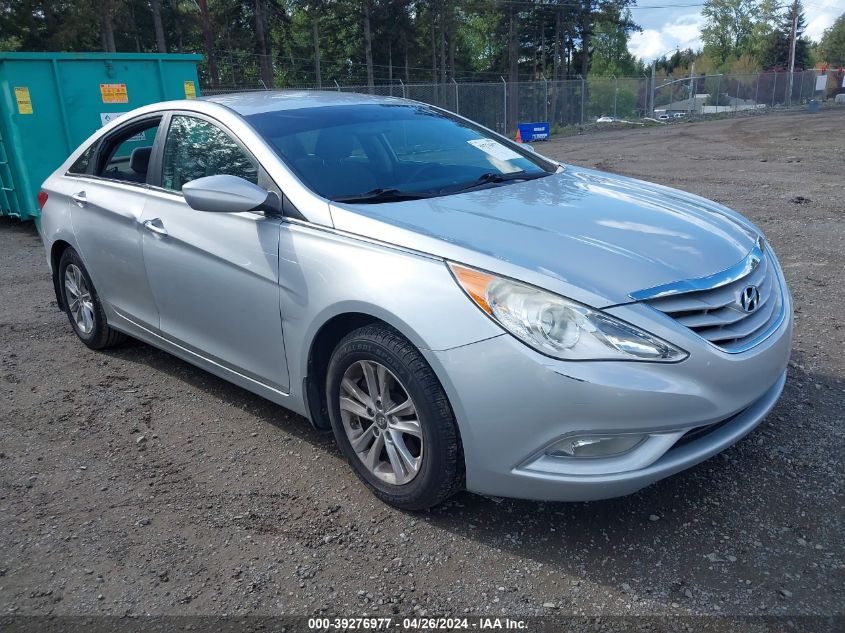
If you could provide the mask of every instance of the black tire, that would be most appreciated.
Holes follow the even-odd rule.
[[[74,249],[69,247],[62,253],[57,272],[59,286],[65,311],[74,331],[83,343],[88,347],[95,350],[105,349],[120,344],[126,340],[125,334],[109,327],[102,304],[86,268],[78,254]],[[71,264],[80,270],[89,291],[93,308],[93,326],[90,332],[86,333],[79,328],[70,309],[68,293],[66,286],[66,271]]]
[[[339,342],[330,359],[326,383],[329,414],[337,444],[359,478],[379,499],[404,510],[423,510],[439,504],[461,489],[464,484],[464,466],[463,453],[454,415],[445,392],[433,371],[417,348],[390,326],[374,324],[362,327],[350,333]],[[403,485],[391,484],[376,477],[362,462],[353,449],[343,425],[340,408],[340,385],[346,370],[359,361],[374,361],[386,367],[400,381],[415,405],[425,447],[418,473],[411,481]]]

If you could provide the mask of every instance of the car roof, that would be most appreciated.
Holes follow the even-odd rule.
[[[201,97],[204,100],[223,105],[235,111],[243,116],[275,111],[343,105],[379,104],[408,104],[410,101],[395,97],[333,91],[307,90],[269,90],[261,91],[232,93]]]

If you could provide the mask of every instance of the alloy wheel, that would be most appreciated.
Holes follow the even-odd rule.
[[[94,306],[90,290],[79,267],[74,264],[70,264],[66,267],[64,280],[65,292],[65,299],[73,320],[78,330],[85,335],[90,334],[94,327]]]
[[[421,465],[424,445],[422,430],[415,406],[407,390],[398,378],[386,367],[374,361],[363,360],[352,364],[345,372],[340,387],[340,409],[344,430],[356,455],[370,472],[384,482],[395,485],[406,485],[417,476]]]

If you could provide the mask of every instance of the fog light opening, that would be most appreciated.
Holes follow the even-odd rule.
[[[640,434],[625,434],[623,435],[586,435],[569,437],[554,444],[547,449],[546,454],[554,457],[577,458],[586,458],[609,457],[628,452],[633,449],[645,440],[648,435]]]

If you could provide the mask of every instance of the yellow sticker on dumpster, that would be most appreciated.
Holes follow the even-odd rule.
[[[196,89],[194,81],[184,81],[184,91],[186,99],[196,99]]]
[[[19,114],[24,115],[29,115],[33,114],[33,110],[30,93],[28,87],[15,87],[14,90]]]
[[[120,84],[100,84],[100,87],[103,103],[128,103],[128,96],[126,86],[127,85],[122,83]]]

